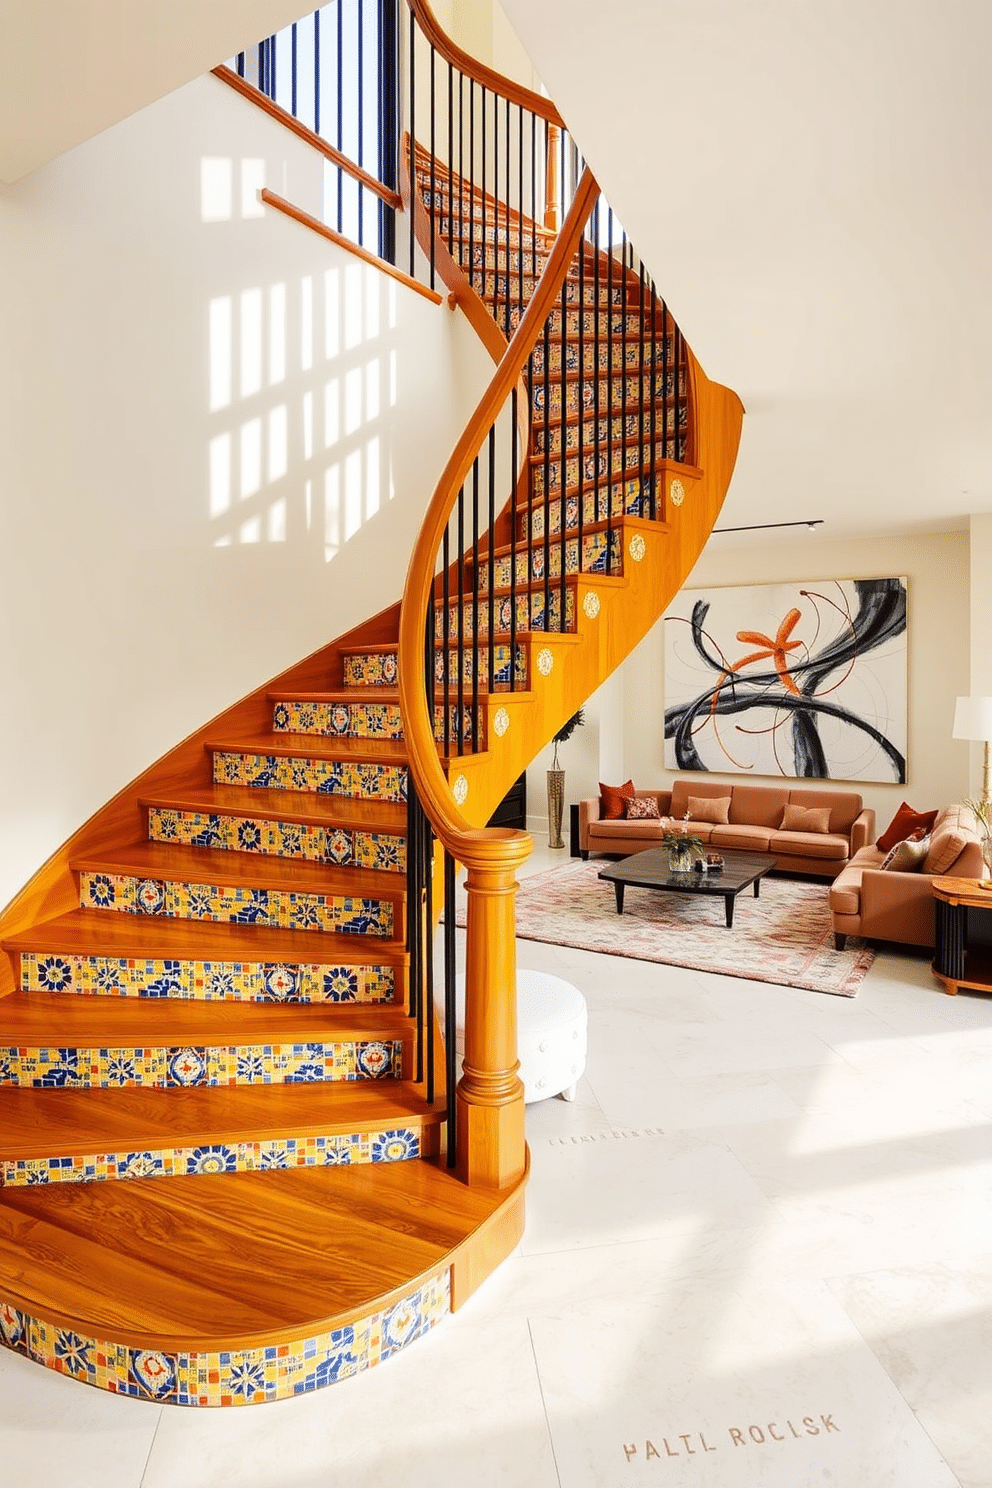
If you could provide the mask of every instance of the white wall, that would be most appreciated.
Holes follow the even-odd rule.
[[[908,779],[906,785],[853,785],[876,812],[881,830],[904,798],[922,811],[970,795],[980,781],[980,746],[975,746],[975,767],[969,777],[970,745],[951,739],[955,697],[969,691],[970,619],[969,533],[954,532],[928,536],[832,542],[818,535],[781,541],[761,548],[733,546],[725,539],[710,539],[685,588],[796,580],[905,575],[908,579]],[[597,780],[618,783],[630,776],[637,786],[666,786],[675,774],[664,767],[664,621],[660,621],[608,682],[591,698],[586,708],[587,727],[575,735],[561,755],[566,769],[566,803],[597,793]],[[527,773],[532,830],[546,831],[543,773],[547,763],[544,752]],[[622,754],[616,750],[616,711],[622,709]],[[742,777],[713,775],[714,779]]]
[[[196,727],[260,683],[400,596],[415,531],[444,461],[492,372],[463,318],[418,296],[275,212],[259,212],[256,187],[264,183],[313,211],[322,201],[322,168],[309,151],[215,79],[207,76],[0,192],[0,693],[0,905],[61,842],[128,780]]]

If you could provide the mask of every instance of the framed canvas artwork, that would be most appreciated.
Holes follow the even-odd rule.
[[[725,587],[681,592],[665,615],[665,762],[667,769],[864,782],[905,783],[907,736],[907,580],[893,577]]]

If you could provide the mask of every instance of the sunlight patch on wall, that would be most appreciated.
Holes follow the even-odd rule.
[[[211,299],[208,314],[208,404],[215,421],[207,442],[206,500],[215,546],[285,542],[308,534],[327,563],[394,497],[387,416],[398,400],[397,286],[363,264],[349,264],[293,279],[254,284]],[[203,209],[224,210],[233,175],[224,162],[202,161]],[[258,180],[242,161],[242,208],[247,200],[245,182]]]
[[[203,222],[229,221],[233,214],[233,162],[230,158],[214,157],[202,157],[201,161],[200,182],[201,218]]]

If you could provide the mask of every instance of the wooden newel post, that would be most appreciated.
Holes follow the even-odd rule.
[[[547,140],[546,183],[545,198],[544,227],[557,232],[559,225],[560,193],[559,170],[559,152],[560,130],[557,125],[549,124]]]
[[[463,1073],[457,1088],[458,1173],[466,1183],[498,1188],[510,1186],[520,1179],[525,1171],[524,1090],[518,1075],[516,997],[515,924],[516,871],[529,855],[533,843],[527,833],[508,830],[500,833],[488,831],[461,853],[467,870],[466,1004]]]

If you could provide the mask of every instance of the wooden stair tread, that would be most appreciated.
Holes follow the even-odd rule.
[[[364,763],[405,765],[408,757],[405,742],[338,736],[291,734],[281,731],[268,733],[257,733],[234,741],[212,740],[207,742],[206,748],[216,753],[299,758],[303,757]]]
[[[505,1203],[506,1193],[465,1187],[443,1169],[423,1160],[342,1168],[299,1169],[109,1183],[15,1186],[0,1190],[0,1265],[5,1301],[20,1310],[70,1328],[83,1337],[110,1338],[136,1347],[169,1351],[246,1347],[318,1334],[373,1309],[383,1298],[443,1264],[449,1253]]]
[[[400,803],[344,797],[332,794],[216,784],[212,786],[180,787],[167,796],[143,796],[139,804],[160,809],[283,820],[306,825],[387,828],[405,835],[407,823],[407,808]]]
[[[0,1000],[0,1047],[171,1047],[400,1039],[410,1036],[413,1026],[401,1008],[391,1003],[356,1003],[201,1000],[186,998],[119,998],[90,994],[76,994],[53,998],[42,994],[14,993]]]
[[[278,964],[406,964],[406,947],[397,940],[376,939],[373,945],[363,937],[340,935],[327,936],[309,932],[223,922],[182,920],[178,918],[110,913],[100,910],[82,908],[4,938],[3,948],[13,953],[21,950],[52,954],[227,962],[248,960]]]
[[[341,894],[354,898],[371,897],[397,899],[403,896],[402,878],[394,873],[264,855],[147,841],[115,848],[111,846],[92,856],[84,855],[71,863],[76,870],[182,882],[230,884],[252,888],[289,889],[326,895]]]
[[[397,1080],[337,1081],[212,1087],[52,1089],[0,1087],[0,1162],[55,1156],[84,1156],[110,1152],[154,1151],[171,1146],[247,1142],[398,1127],[431,1125],[443,1119],[443,1110],[429,1107],[413,1083]]]
[[[303,691],[294,689],[272,690],[267,695],[268,699],[274,703],[282,702],[305,703],[374,703],[399,705],[400,695],[397,688],[355,685],[324,691]]]

